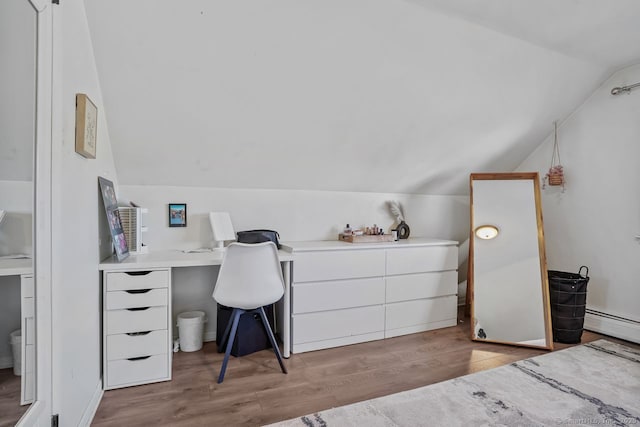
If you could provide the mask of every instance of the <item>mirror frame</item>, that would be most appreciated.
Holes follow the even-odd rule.
[[[35,360],[36,380],[35,400],[17,423],[16,427],[50,424],[52,411],[52,384],[51,329],[52,319],[51,308],[52,260],[51,239],[52,121],[52,98],[53,86],[52,82],[53,60],[53,20],[52,3],[47,0],[24,0],[29,2],[36,12],[37,25],[36,48],[36,115],[33,172],[33,251],[36,304],[35,311],[36,323]]]
[[[553,340],[548,280],[541,201],[539,173],[535,172],[514,172],[512,173],[470,173],[470,224],[468,270],[467,285],[467,301],[470,306],[470,336],[473,341],[513,345],[524,347],[553,350]],[[474,234],[475,230],[473,200],[473,182],[480,180],[533,180],[538,236],[538,243],[543,303],[544,314],[543,312],[546,346],[539,346],[505,341],[485,339],[479,339],[474,336],[475,303],[474,298]]]

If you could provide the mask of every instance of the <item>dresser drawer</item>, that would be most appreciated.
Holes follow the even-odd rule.
[[[170,280],[170,270],[138,270],[140,271],[118,272],[110,272],[106,273],[106,287],[107,291],[138,289],[167,288]]]
[[[106,348],[107,354],[107,358],[109,361],[143,356],[167,354],[169,346],[167,330],[156,330],[142,335],[120,334],[107,336]]]
[[[34,297],[35,293],[34,292],[34,281],[33,276],[28,276],[24,275],[22,276],[21,277],[21,295],[23,298],[28,297]]]
[[[383,304],[385,297],[385,282],[382,276],[373,278],[319,282],[312,282],[294,285],[292,289],[293,310],[294,314],[347,308]]]
[[[386,303],[426,298],[430,298],[457,294],[457,271],[447,271],[445,272],[438,272],[411,274],[396,276],[390,276],[386,278]]]
[[[123,291],[112,291],[106,293],[106,306],[107,310],[111,310],[127,308],[162,306],[166,306],[168,301],[168,288],[158,288],[156,289],[138,289]]]
[[[386,275],[392,275],[428,272],[435,271],[456,270],[458,267],[458,247],[453,246],[437,246],[406,248],[395,248],[387,250],[386,265]]]
[[[457,314],[457,296],[451,296],[386,304],[385,329],[390,330],[418,325],[422,325],[447,321],[452,321],[448,326],[452,326],[456,324]],[[444,327],[440,325],[436,327]]]
[[[144,310],[112,310],[106,311],[107,323],[107,334],[110,335],[134,332],[138,332],[168,329],[168,311],[167,307],[151,307]]]
[[[109,361],[107,364],[107,389],[119,385],[124,385],[145,382],[150,382],[157,380],[169,379],[170,375],[168,363],[168,357],[165,353],[164,355],[157,355],[137,360],[128,360],[128,359]]]
[[[316,341],[333,339],[343,337],[366,334],[374,332],[384,331],[385,316],[384,305],[373,306],[314,313],[293,315],[292,326],[293,343],[298,344]]]
[[[295,259],[293,263],[293,279],[294,283],[342,279],[361,278],[381,276],[385,275],[385,250],[351,250],[329,251],[307,252],[295,254]]]

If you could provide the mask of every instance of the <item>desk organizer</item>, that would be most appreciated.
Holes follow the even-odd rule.
[[[391,234],[377,235],[347,235],[341,233],[338,240],[351,243],[364,243],[387,242],[392,242],[395,240]]]

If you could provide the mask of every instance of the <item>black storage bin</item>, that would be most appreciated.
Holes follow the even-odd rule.
[[[237,333],[232,347],[231,354],[236,357],[249,354],[266,349],[271,348],[271,344],[264,328],[259,314],[255,313],[245,313],[240,316]],[[233,309],[219,304],[217,306],[217,318],[216,339],[221,341],[227,325],[230,320]],[[274,319],[273,304],[263,307],[268,321],[273,332]],[[227,342],[217,341],[218,351],[220,353],[225,352]]]
[[[580,343],[583,330],[586,307],[586,303],[587,285],[589,280],[587,266],[581,266],[578,274],[551,270],[548,271],[553,337],[554,341],[564,343]],[[584,268],[587,273],[583,276],[581,273]]]

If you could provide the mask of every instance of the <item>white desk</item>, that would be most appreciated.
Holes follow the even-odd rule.
[[[34,294],[33,263],[32,259],[0,259],[0,276],[20,276],[21,298],[21,351],[21,405],[32,403],[34,399],[35,385],[35,309]]]
[[[132,255],[120,262],[112,257],[100,263],[99,268],[103,273],[103,285],[107,287],[107,274],[128,272],[133,273],[148,270],[166,269],[168,280],[168,324],[167,333],[169,337],[168,342],[170,348],[172,344],[171,331],[172,320],[171,315],[171,270],[174,268],[222,265],[223,252],[219,251],[196,253],[185,253],[179,250],[151,252],[147,254]],[[283,342],[283,356],[289,358],[291,350],[291,319],[290,310],[291,304],[290,300],[291,292],[291,263],[294,255],[280,250],[278,255],[283,267],[283,273],[285,288],[282,304],[278,304],[279,312],[278,318]],[[164,381],[170,379],[171,349],[169,348],[168,360],[169,376],[159,377],[155,380],[147,381],[143,379],[127,381],[115,376],[112,380],[105,378],[105,388],[114,388],[140,384],[157,381]],[[103,362],[105,366],[105,373],[109,360],[105,354]],[[127,307],[127,301],[119,301],[122,307]],[[152,293],[161,294],[162,290],[155,289]],[[104,328],[110,327],[103,318]],[[105,348],[107,345],[106,332],[104,336]],[[150,367],[149,369],[163,370],[158,367]],[[105,304],[107,304],[105,289]],[[136,296],[129,297],[130,301]],[[135,357],[127,359],[132,361]],[[150,379],[154,374],[149,374]],[[119,384],[112,386],[108,384]],[[149,366],[154,362],[150,361]]]

